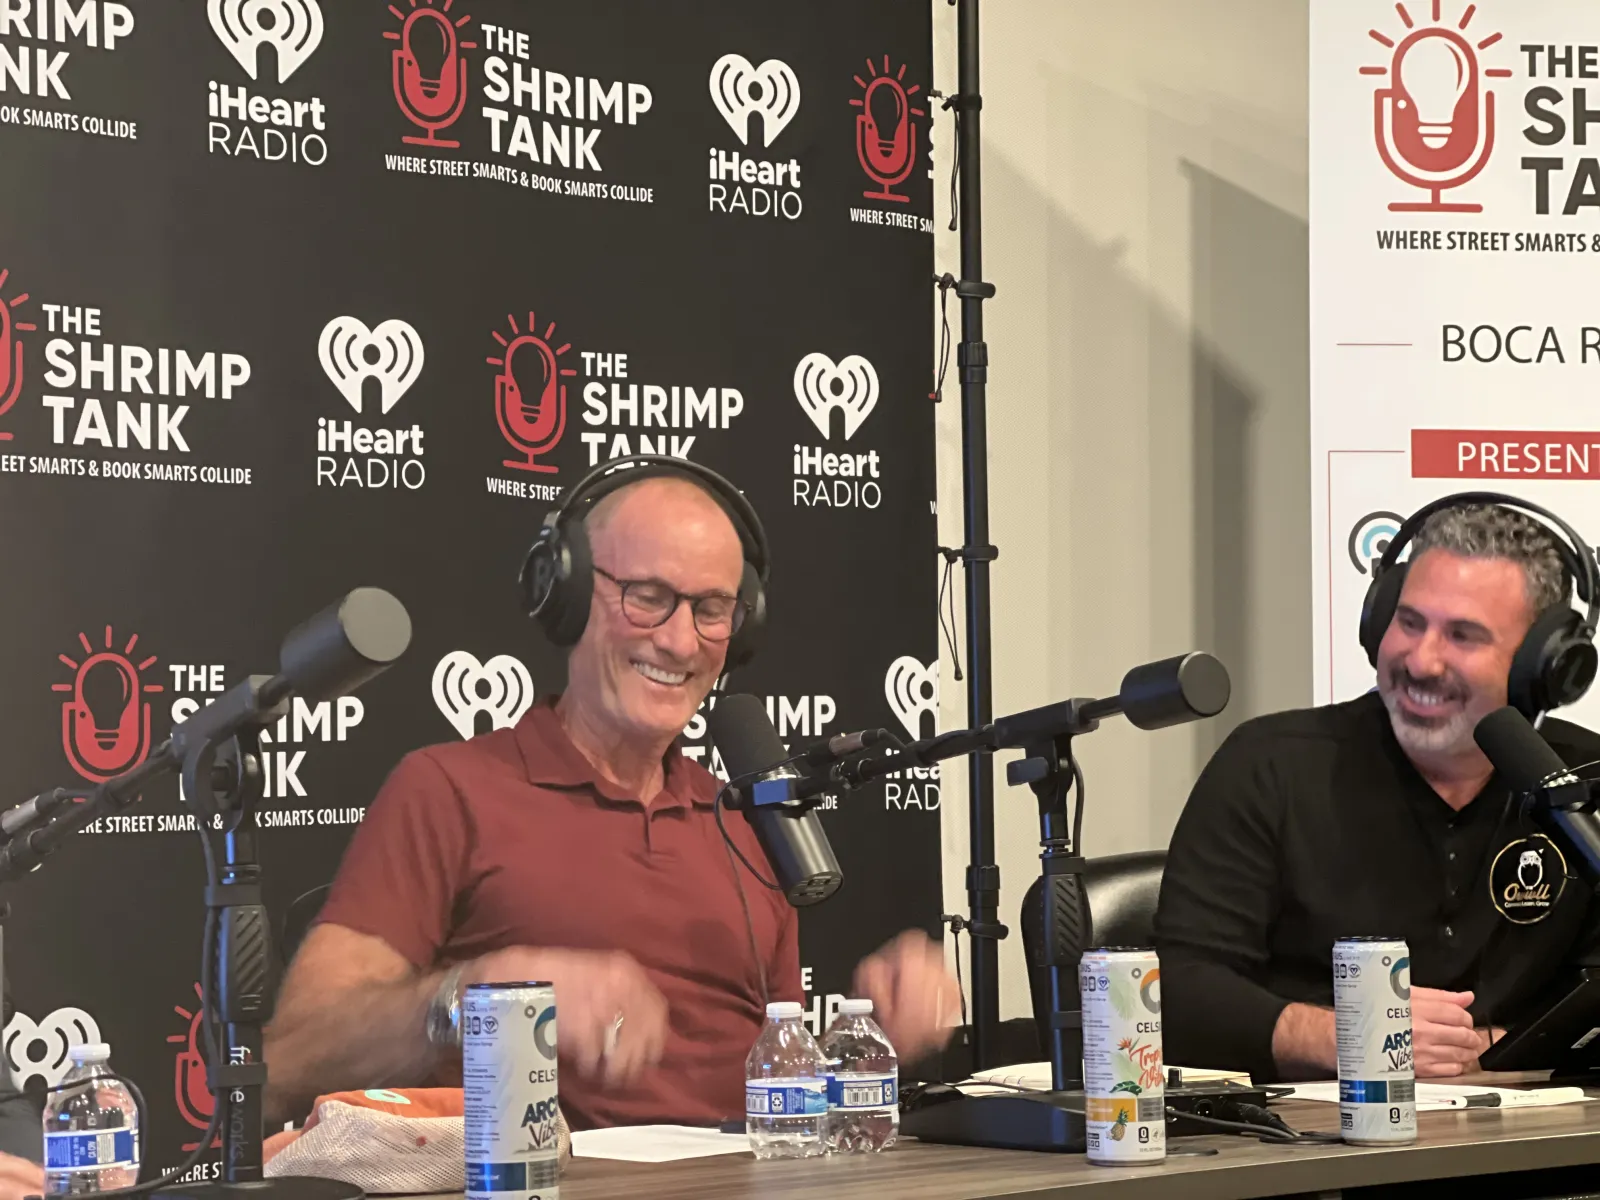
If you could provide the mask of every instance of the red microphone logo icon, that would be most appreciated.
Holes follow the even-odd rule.
[[[104,648],[96,652],[85,633],[78,636],[85,655],[81,663],[62,653],[58,659],[74,672],[73,682],[52,684],[52,690],[69,694],[62,706],[62,735],[64,752],[73,769],[86,780],[102,782],[143,762],[150,748],[150,706],[142,695],[165,690],[161,685],[144,683],[141,674],[157,661],[153,654],[136,665],[131,657],[139,638],[134,634],[120,651],[115,649],[111,626],[106,626]]]
[[[514,317],[508,315],[511,339],[494,330],[491,335],[504,349],[504,357],[490,357],[485,361],[502,369],[495,379],[495,412],[502,435],[524,458],[503,461],[506,467],[551,474],[559,469],[553,464],[535,462],[536,458],[555,449],[564,434],[568,392],[562,378],[574,376],[577,371],[559,366],[559,358],[570,350],[570,343],[552,349],[556,325],[552,321],[542,335],[536,333],[535,313],[528,312],[528,332],[520,331]]]
[[[1510,78],[1509,68],[1482,69],[1478,54],[1503,38],[1498,32],[1473,43],[1463,34],[1475,14],[1477,5],[1469,4],[1454,28],[1440,22],[1440,0],[1433,0],[1431,24],[1418,26],[1403,2],[1395,8],[1408,32],[1399,43],[1374,29],[1368,36],[1393,51],[1390,65],[1360,67],[1362,75],[1388,76],[1389,84],[1374,93],[1374,136],[1381,159],[1394,176],[1429,193],[1429,200],[1389,203],[1389,211],[1481,213],[1481,204],[1442,201],[1442,192],[1468,183],[1486,167],[1496,139],[1494,94],[1484,83],[1485,78]]]
[[[199,1048],[201,1019],[200,986],[195,983],[196,1007],[192,1012],[179,1005],[174,1005],[174,1012],[188,1023],[186,1032],[168,1035],[165,1042],[178,1046],[174,1064],[175,1100],[180,1115],[186,1123],[202,1132],[209,1128],[214,1109],[214,1100],[207,1083],[205,1062]],[[199,1140],[181,1147],[186,1152],[197,1149]],[[220,1144],[220,1135],[213,1143],[214,1147]]]
[[[904,181],[911,172],[916,153],[916,124],[911,118],[925,116],[925,110],[913,107],[911,97],[920,91],[920,85],[904,86],[903,79],[907,68],[904,64],[891,76],[889,58],[883,57],[883,73],[879,74],[872,61],[867,59],[868,80],[856,75],[854,80],[864,90],[864,96],[850,99],[850,105],[863,109],[856,119],[856,148],[859,162],[866,174],[880,185],[880,190],[863,192],[865,198],[909,203],[910,196],[890,191],[891,187]]]
[[[438,138],[438,131],[453,125],[462,113],[467,97],[468,58],[461,51],[476,48],[478,43],[461,40],[459,32],[472,18],[466,14],[453,21],[448,14],[455,0],[443,0],[440,9],[433,8],[434,0],[412,0],[412,10],[403,16],[401,30],[385,30],[383,38],[400,42],[400,46],[392,52],[393,90],[398,107],[413,124],[426,131],[426,137],[404,136],[403,143],[438,148],[459,148],[460,141]],[[390,11],[401,17],[400,12],[392,6]]]
[[[0,294],[0,416],[9,411],[20,395],[24,371],[24,348],[18,333],[35,331],[35,324],[16,321],[13,315],[14,309],[29,299],[29,293],[21,293],[8,300]],[[0,267],[0,288],[4,288],[9,271]],[[0,432],[0,441],[13,440],[13,432]]]

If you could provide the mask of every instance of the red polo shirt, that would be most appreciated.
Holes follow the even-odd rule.
[[[743,888],[772,999],[801,999],[797,915],[782,898],[731,865],[711,808],[718,784],[710,773],[674,749],[665,757],[665,788],[647,807],[601,779],[567,736],[549,699],[531,707],[516,727],[409,753],[390,775],[353,838],[319,919],[381,938],[422,971],[516,945],[626,951],[638,961],[669,1003],[669,1030],[662,1061],[630,1088],[608,1090],[565,1071],[559,1085],[563,1111],[574,1128],[641,1123],[714,1123],[742,1114],[743,1062],[764,1020],[761,987],[737,887]],[[754,865],[765,865],[758,842],[742,816],[724,813],[727,830]]]

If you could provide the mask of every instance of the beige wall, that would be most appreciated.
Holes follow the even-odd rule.
[[[1233,701],[1222,720],[1147,735],[1115,721],[1079,745],[1090,788],[1085,843],[1092,856],[1164,846],[1197,770],[1224,733],[1243,718],[1311,700],[1307,354],[1306,5],[1300,0],[988,0],[982,5],[985,274],[1000,290],[985,312],[992,365],[988,401],[991,521],[1001,556],[993,568],[995,711],[1003,714],[1068,696],[1113,693],[1126,667],[1198,647],[1218,654],[1233,675]],[[1002,948],[1002,1015],[1028,1011],[1016,912],[1026,884],[1037,874],[1037,819],[1031,793],[1007,790],[996,768],[1003,916],[1014,932]],[[966,813],[964,765],[947,770],[943,809],[946,911],[965,911]],[[953,382],[939,416],[941,541],[957,545],[961,536],[959,398]],[[955,9],[934,0],[936,86],[956,90]],[[964,693],[946,653],[941,679],[944,728],[965,725]],[[936,136],[941,220],[947,220],[950,118],[941,114]],[[957,270],[957,240],[940,226],[938,268]]]

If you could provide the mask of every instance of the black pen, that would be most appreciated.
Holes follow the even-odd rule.
[[[1472,1093],[1465,1096],[1465,1108],[1497,1108],[1502,1106],[1502,1096],[1494,1091],[1485,1093]]]

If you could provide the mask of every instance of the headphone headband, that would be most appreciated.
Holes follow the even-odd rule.
[[[707,467],[689,460],[657,455],[635,455],[615,459],[597,466],[565,492],[544,523],[549,528],[560,528],[580,505],[586,506],[583,516],[605,496],[624,487],[650,478],[667,477],[685,478],[700,483],[730,518],[743,546],[746,558],[756,570],[762,582],[767,583],[770,572],[770,553],[764,528],[748,499],[731,481]]]
[[[1548,531],[1552,526],[1566,538],[1566,543],[1557,542],[1557,550],[1573,580],[1575,590],[1588,609],[1582,623],[1591,636],[1600,626],[1600,570],[1597,566],[1593,551],[1564,519],[1545,507],[1503,493],[1475,492],[1456,493],[1436,499],[1407,517],[1388,544],[1373,572],[1375,578],[1397,566],[1400,553],[1417,535],[1431,516],[1446,509],[1474,504],[1490,504],[1519,510],[1538,517]]]

